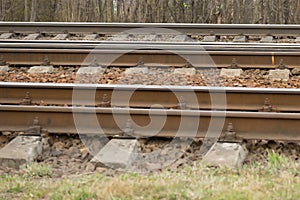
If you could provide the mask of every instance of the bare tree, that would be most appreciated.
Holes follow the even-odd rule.
[[[281,23],[287,24],[290,23],[300,23],[300,0],[142,0],[50,0],[0,0],[0,20],[27,21],[84,21],[113,22],[173,22],[196,23]]]
[[[37,6],[37,0],[32,0],[31,10],[30,21],[32,22],[36,21]]]

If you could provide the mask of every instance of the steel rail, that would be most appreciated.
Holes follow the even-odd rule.
[[[111,48],[130,49],[137,48],[146,49],[150,48],[155,49],[174,49],[180,47],[181,50],[199,50],[203,49],[208,50],[213,50],[238,49],[245,50],[254,49],[258,51],[269,51],[271,50],[276,51],[277,49],[282,50],[300,50],[300,44],[296,43],[251,43],[213,42],[181,42],[159,41],[99,41],[69,40],[70,41],[47,40],[0,40],[0,48],[49,48],[54,49],[58,48],[71,49],[91,49],[100,48],[113,49]]]
[[[242,46],[230,45],[210,45],[202,46],[196,43],[183,45],[163,44],[147,44],[142,43],[132,44],[125,43],[121,44],[110,43],[104,44],[95,44],[73,43],[69,44],[61,43],[34,43],[28,42],[24,43],[0,43],[0,53],[9,64],[14,65],[39,65],[47,55],[52,65],[89,65],[92,59],[86,59],[88,55],[92,58],[96,57],[101,65],[128,66],[135,66],[141,57],[143,57],[144,62],[150,64],[154,62],[159,65],[180,67],[185,66],[187,58],[191,61],[195,67],[212,67],[212,65],[219,67],[229,67],[233,58],[237,59],[238,64],[245,68],[276,68],[282,58],[285,64],[291,68],[299,66],[299,59],[300,53],[298,45],[260,45],[256,49],[255,45],[246,45]]]
[[[215,67],[220,67],[225,68],[231,65],[233,58],[236,58],[238,64],[243,68],[276,68],[282,59],[288,68],[292,68],[299,67],[299,62],[300,52],[262,52],[244,51],[240,52],[236,51],[176,51],[172,52],[165,50],[137,50],[133,51],[123,50],[103,50],[99,49],[95,50],[43,49],[1,49],[0,53],[10,65],[40,65],[45,58],[48,57],[52,65],[74,65],[78,66],[91,64],[93,58],[97,58],[99,64],[106,66],[133,67],[136,66],[141,57],[145,63],[150,66],[163,66],[182,67],[186,65],[187,59],[191,60],[194,67],[210,68]]]
[[[198,35],[200,34],[233,35],[238,35],[242,34],[249,35],[265,35],[269,34],[276,35],[299,35],[300,25],[263,25],[241,24],[189,24],[167,23],[81,23],[59,22],[0,22],[0,32],[6,32],[13,31],[19,33],[31,33],[35,32],[50,33],[62,33],[66,31],[70,33],[90,33],[109,34],[113,34],[131,30],[135,32],[139,31],[144,33],[146,29],[154,29],[150,32],[162,33],[171,32],[165,29],[171,29],[171,30],[186,34],[194,34]],[[136,30],[140,28],[144,28],[144,29]]]
[[[176,108],[181,97],[183,97],[188,109],[245,111],[259,111],[264,105],[266,99],[268,98],[274,111],[279,112],[300,112],[300,89],[253,88],[212,87],[180,86],[156,86],[134,85],[104,85],[82,84],[21,83],[10,83],[0,82],[0,104],[19,104],[25,97],[28,91],[33,104],[40,104],[41,100],[44,104],[53,105],[66,105],[70,106],[74,105],[95,106],[100,105],[105,93],[111,101],[111,106],[116,107],[147,108],[160,108],[158,105],[165,109]]]
[[[0,105],[0,131],[23,131],[28,129],[32,124],[34,118],[38,117],[40,126],[45,129],[50,133],[92,134],[121,135],[127,121],[130,117],[134,123],[133,128],[135,136],[142,137],[150,136],[167,137],[197,137],[202,138],[209,134],[210,137],[219,135],[219,133],[212,124],[210,128],[210,122],[219,123],[221,132],[225,132],[228,123],[233,123],[235,131],[238,137],[246,139],[266,139],[279,140],[300,141],[300,128],[299,123],[300,117],[300,113],[263,113],[204,111],[160,110],[153,110],[150,115],[148,109],[105,108],[86,108],[82,107],[70,108],[65,107],[7,106]],[[157,132],[146,126],[150,123],[150,118],[157,123],[162,122],[162,128]],[[74,116],[85,120],[74,120]]]
[[[0,39],[0,44],[5,47],[5,45],[19,45],[17,46],[26,45],[50,45],[48,44],[55,45],[67,45],[64,47],[69,47],[73,45],[79,45],[91,47],[89,46],[94,45],[131,45],[129,46],[136,45],[147,45],[147,47],[152,46],[161,45],[166,46],[164,45],[173,46],[185,46],[189,48],[193,46],[197,47],[202,46],[213,48],[220,47],[220,48],[229,47],[244,47],[248,48],[252,47],[257,48],[264,48],[262,47],[271,48],[286,48],[290,49],[294,47],[295,48],[299,48],[300,44],[298,43],[271,43],[249,42],[203,42],[195,40],[191,41],[180,42],[168,41],[145,41],[141,40],[131,41],[121,40],[117,41],[105,40],[51,40],[33,40],[11,39]]]

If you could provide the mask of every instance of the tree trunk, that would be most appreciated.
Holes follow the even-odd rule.
[[[32,0],[31,11],[30,21],[32,22],[36,21],[36,17],[37,7],[37,0]]]
[[[24,20],[27,21],[29,20],[28,11],[28,0],[24,0]]]

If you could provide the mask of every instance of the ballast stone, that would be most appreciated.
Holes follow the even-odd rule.
[[[55,40],[64,40],[68,38],[68,34],[59,34],[55,36],[54,39]]]
[[[31,67],[28,71],[28,73],[33,74],[37,74],[48,73],[52,73],[54,70],[53,66],[35,66]]]
[[[123,41],[128,39],[129,35],[127,34],[118,34],[116,35],[111,38],[109,38],[109,40],[116,41]]]
[[[216,36],[204,36],[203,42],[214,42],[218,39],[217,38]]]
[[[273,36],[263,36],[260,41],[262,43],[272,43],[273,41]]]
[[[243,72],[243,70],[241,69],[221,69],[220,76],[225,76],[231,78],[241,76],[241,75]]]
[[[135,159],[138,149],[139,144],[137,140],[133,139],[113,139],[108,142],[92,160],[91,162],[100,162],[105,165],[112,168],[117,169],[126,169],[130,168],[131,164]]]
[[[0,72],[8,72],[9,71],[9,67],[7,66],[0,66]]]
[[[125,75],[129,75],[140,74],[148,74],[149,72],[149,71],[148,67],[136,67],[132,68],[129,68],[125,70]]]
[[[196,73],[196,69],[194,68],[179,68],[174,70],[174,74],[191,75],[190,76],[197,74]]]
[[[0,150],[0,166],[6,168],[10,168],[19,169],[21,165],[28,164],[36,160],[37,158],[42,152],[45,147],[45,139],[44,139],[40,136],[18,136],[8,144]]]
[[[203,158],[202,162],[210,166],[222,166],[232,168],[238,168],[242,167],[244,161],[248,153],[247,149],[246,149],[241,145],[237,143],[216,143],[216,144],[211,147],[211,148]]]
[[[9,39],[13,37],[14,33],[4,33],[0,35],[0,39]]]
[[[94,40],[98,38],[100,36],[97,34],[89,34],[91,35],[86,35],[84,38],[84,40]]]
[[[99,67],[82,67],[77,71],[77,75],[85,75],[83,74],[92,75],[96,75],[103,74],[105,72],[105,68]]]
[[[270,70],[269,75],[269,79],[272,81],[276,81],[274,80],[280,81],[280,80],[284,81],[288,81],[289,80],[290,70],[286,69],[278,69],[274,70]]]
[[[247,41],[247,40],[246,36],[235,36],[233,40],[233,42],[242,42],[242,43]]]
[[[177,36],[171,39],[171,41],[178,42],[188,42],[193,41],[192,38],[186,35],[177,35]]]
[[[295,68],[290,72],[294,75],[300,75],[300,68]]]
[[[40,34],[36,33],[32,34],[30,34],[25,37],[24,40],[35,40],[39,38],[40,36]]]

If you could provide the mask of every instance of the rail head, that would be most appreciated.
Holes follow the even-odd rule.
[[[32,83],[10,82],[0,82],[0,88],[22,88],[35,89],[33,88],[42,89],[62,89],[85,90],[101,90],[138,91],[165,91],[170,92],[168,91],[179,92],[210,92],[215,93],[219,92],[226,93],[254,93],[273,94],[271,93],[278,94],[300,94],[300,89],[290,88],[256,88],[246,87],[248,88],[242,87],[218,87],[196,86],[177,86],[169,85],[171,86],[151,85],[128,85],[116,84],[112,85],[102,84],[82,84],[60,83]]]

